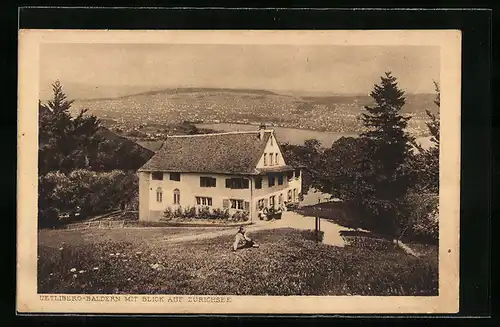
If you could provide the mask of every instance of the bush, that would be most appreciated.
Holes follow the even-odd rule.
[[[409,193],[405,199],[407,211],[406,213],[410,222],[410,227],[408,233],[408,237],[415,238],[431,242],[437,242],[439,235],[439,195],[434,193]]]
[[[164,211],[163,216],[160,220],[166,220],[179,219],[184,220],[199,219],[222,220],[228,220],[231,216],[228,210],[223,210],[218,208],[211,210],[206,206],[200,208],[192,207],[188,206],[183,209],[179,207],[174,210],[169,207]],[[247,221],[249,217],[248,212],[238,214],[238,221]]]
[[[164,212],[162,218],[159,219],[161,220],[170,220],[174,218],[174,213],[170,207],[167,207]]]
[[[214,209],[211,215],[211,219],[224,220],[226,220],[230,218],[229,210],[227,209],[223,210],[219,208],[215,208],[217,209]]]
[[[242,221],[242,222],[247,221],[248,221],[249,217],[249,212],[247,211],[238,211],[234,213],[231,218],[232,218],[232,220],[237,222]]]
[[[212,214],[209,207],[201,207],[198,213],[198,218],[203,219],[208,219],[212,218]]]
[[[182,215],[181,216],[182,218],[187,219],[192,219],[197,218],[198,215],[197,214],[196,208],[194,207],[187,206],[184,210]]]
[[[62,222],[61,214],[71,217],[80,210],[79,218],[94,214],[104,213],[114,209],[123,208],[132,203],[137,198],[138,188],[138,179],[136,173],[116,170],[109,172],[97,172],[80,169],[67,174],[59,172],[50,172],[39,178],[39,227],[52,227]]]

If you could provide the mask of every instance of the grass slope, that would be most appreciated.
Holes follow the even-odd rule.
[[[218,238],[180,244],[170,244],[162,239],[168,234],[167,229],[126,231],[127,236],[104,237],[100,235],[65,236],[60,231],[39,234],[38,265],[38,293],[45,293],[165,294],[274,295],[437,295],[438,283],[437,251],[431,248],[425,258],[417,259],[396,251],[370,251],[357,248],[337,248],[313,242],[311,232],[284,229],[256,232],[253,236],[262,246],[257,249],[246,249],[233,253],[229,250],[234,236],[222,236]]]

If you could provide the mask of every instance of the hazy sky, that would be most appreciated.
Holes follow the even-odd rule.
[[[407,93],[434,93],[433,79],[439,81],[440,62],[439,47],[409,46],[347,46],[327,45],[323,46],[271,45],[242,45],[124,44],[45,44],[41,46],[40,59],[40,88],[48,87],[54,80],[59,79],[63,85],[75,83],[93,86],[133,86],[178,87],[214,87],[327,92],[336,93],[369,93],[384,71],[391,71],[399,80],[401,86]]]

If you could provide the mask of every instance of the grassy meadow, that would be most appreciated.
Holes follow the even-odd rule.
[[[437,249],[432,246],[422,246],[419,250],[426,255],[420,258],[411,257],[395,249],[377,251],[351,247],[339,248],[315,242],[311,231],[301,231],[288,228],[256,232],[251,235],[261,244],[260,248],[243,249],[233,253],[231,247],[233,235],[178,244],[167,242],[168,236],[190,234],[187,228],[160,228],[156,229],[130,229],[73,231],[43,230],[39,231],[38,264],[38,293],[151,294],[258,295],[419,295],[438,295],[438,266]]]

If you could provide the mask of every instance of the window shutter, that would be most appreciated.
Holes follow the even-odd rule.
[[[228,209],[229,207],[229,199],[223,199],[223,207],[224,209]]]
[[[249,211],[250,209],[249,210],[250,204],[248,201],[245,201],[244,204],[244,209],[245,211]]]

